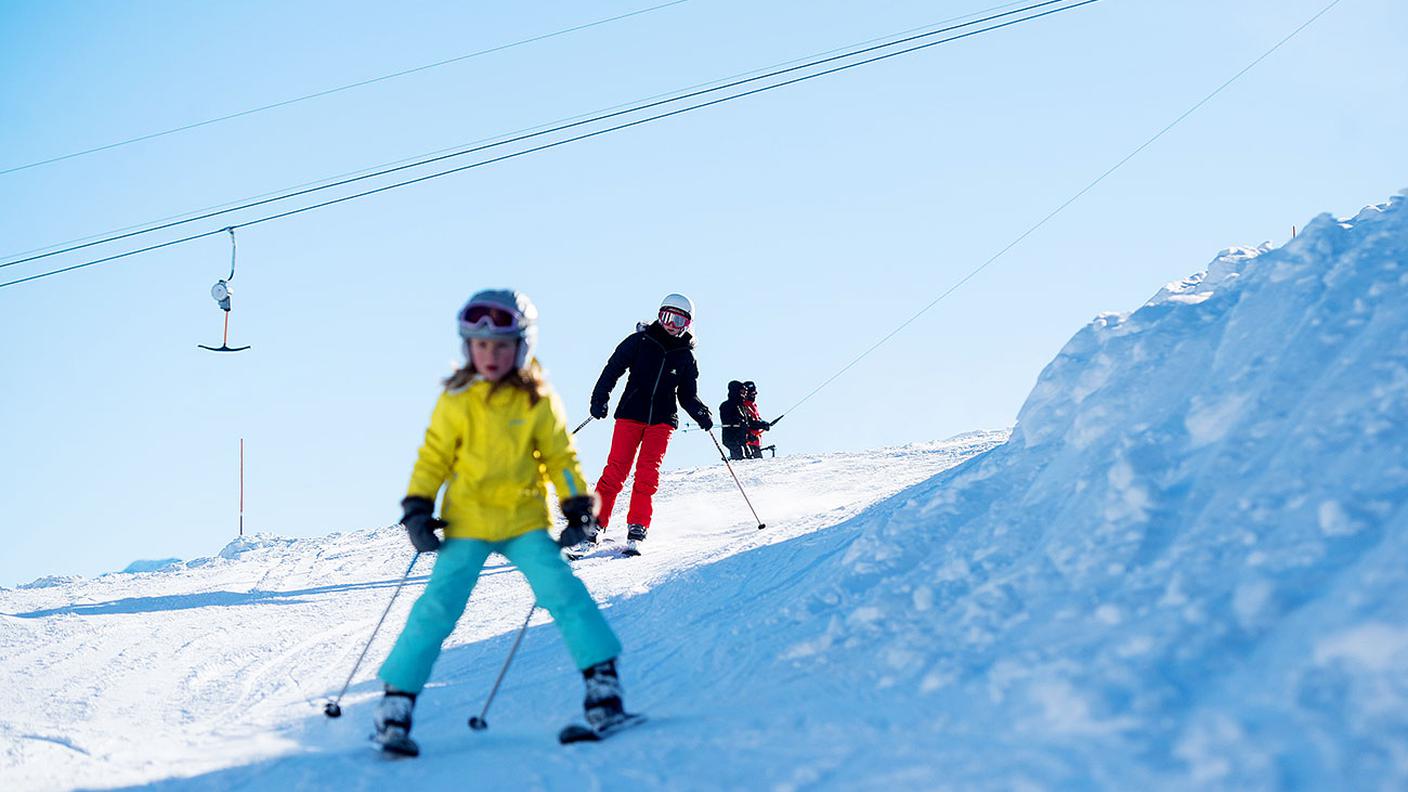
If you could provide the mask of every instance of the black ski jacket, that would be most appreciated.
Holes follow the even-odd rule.
[[[667,424],[678,428],[677,402],[701,426],[712,426],[712,414],[697,395],[698,367],[693,354],[694,340],[688,331],[679,337],[670,336],[656,321],[648,325],[638,325],[637,331],[622,341],[613,352],[599,378],[592,395],[592,406],[603,408],[609,403],[612,390],[623,373],[630,372],[614,417],[650,424]]]
[[[752,414],[747,410],[741,397],[736,399],[732,398],[722,403],[719,408],[719,424],[721,428],[721,443],[726,446],[740,446],[749,444],[755,439],[749,436],[752,431],[765,428],[767,422],[753,418]]]

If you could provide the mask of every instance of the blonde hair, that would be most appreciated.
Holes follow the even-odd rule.
[[[533,359],[524,366],[510,372],[491,385],[491,394],[504,386],[514,387],[527,393],[533,407],[547,394],[547,384],[543,371],[537,360]],[[443,381],[444,387],[451,391],[461,389],[468,385],[478,373],[474,367],[472,357],[468,357],[464,366]]]

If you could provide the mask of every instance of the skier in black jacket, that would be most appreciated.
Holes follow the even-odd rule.
[[[611,392],[622,374],[630,372],[614,416],[616,420],[609,457],[595,488],[601,502],[598,524],[606,529],[615,503],[635,460],[635,477],[628,514],[627,555],[637,555],[649,529],[652,512],[651,498],[658,488],[659,471],[672,432],[678,425],[676,402],[706,431],[713,427],[710,411],[697,395],[698,368],[693,353],[694,341],[689,329],[694,311],[693,302],[682,294],[669,294],[662,302],[655,323],[638,325],[637,331],[619,344],[608,361],[593,391],[590,413],[593,418],[605,419]]]
[[[745,383],[735,380],[728,383],[728,399],[719,406],[719,418],[721,429],[722,443],[729,451],[731,460],[739,460],[762,455],[750,453],[750,443],[753,431],[765,431],[771,427],[767,422],[759,420],[747,406],[747,395]]]

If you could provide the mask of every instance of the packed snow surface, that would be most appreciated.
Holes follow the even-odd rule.
[[[414,765],[389,765],[365,748],[377,667],[429,575],[433,555],[419,561],[346,697],[341,720],[324,719],[320,704],[340,689],[414,554],[398,526],[304,540],[252,535],[234,540],[212,557],[164,565],[161,572],[47,580],[0,596],[0,786],[3,790],[125,786],[161,781],[215,789],[386,788],[411,775],[434,788],[462,788],[468,771],[486,788],[564,786],[595,777],[604,785],[622,784],[650,767],[626,767],[602,753],[567,751],[555,743],[556,729],[581,716],[582,684],[548,616],[538,611],[482,734],[469,731],[465,719],[479,711],[513,636],[529,611],[533,597],[522,578],[500,557],[492,558],[417,710],[415,733],[427,754]],[[637,733],[685,727],[690,740],[705,737],[715,716],[709,680],[670,658],[680,652],[671,635],[725,657],[736,620],[719,614],[749,608],[746,582],[720,570],[675,590],[675,583],[740,554],[844,523],[864,508],[1004,441],[1007,432],[978,432],[943,441],[873,451],[740,462],[734,468],[769,528],[760,531],[724,466],[664,473],[652,534],[642,558],[622,559],[605,549],[575,565],[628,647],[622,662],[630,706],[650,713],[653,723]],[[666,764],[657,764],[658,786],[679,786]],[[624,542],[623,527],[613,526],[610,537]],[[608,745],[629,748],[634,736]],[[685,434],[675,442],[701,441]]]
[[[315,704],[337,690],[410,559],[404,539],[388,529],[302,541],[256,538],[175,569],[0,592],[0,772],[9,788],[134,785],[220,789],[718,789],[1408,789],[1408,236],[1408,206],[1402,196],[1344,221],[1322,215],[1286,246],[1228,249],[1201,274],[1167,286],[1134,313],[1102,315],[1076,334],[1040,377],[1008,441],[993,433],[870,453],[785,457],[737,466],[768,530],[757,531],[723,466],[667,475],[646,556],[626,561],[600,552],[578,566],[628,647],[621,662],[629,707],[650,714],[651,722],[599,745],[556,746],[555,728],[576,717],[581,686],[551,625],[539,614],[481,734],[468,731],[531,599],[518,575],[491,564],[417,711],[421,759],[387,762],[365,748],[375,661],[359,671],[339,721],[324,720]],[[379,661],[410,602],[406,595],[370,654]],[[415,567],[407,595],[417,593],[428,569]]]

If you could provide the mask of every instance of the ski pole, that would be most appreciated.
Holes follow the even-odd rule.
[[[418,551],[412,559],[400,581],[397,585],[387,606],[374,628],[372,633],[352,669],[339,694],[333,699],[328,701],[323,710],[324,714],[330,718],[337,718],[341,716],[340,700],[345,694],[355,674],[366,655],[375,637],[388,615],[399,593],[408,579],[420,555]]]
[[[720,454],[722,460],[729,471],[754,517],[758,522],[758,531],[763,529],[767,526],[762,522],[752,504],[741,484],[716,436],[710,428],[708,433]]]
[[[511,647],[503,665],[479,715],[469,717],[468,724],[472,730],[479,731],[487,729],[487,723],[485,718],[492,702],[521,643],[537,606],[536,601],[531,608]]]
[[[592,417],[588,417],[572,431],[573,436],[578,433],[578,432],[594,419]]]

